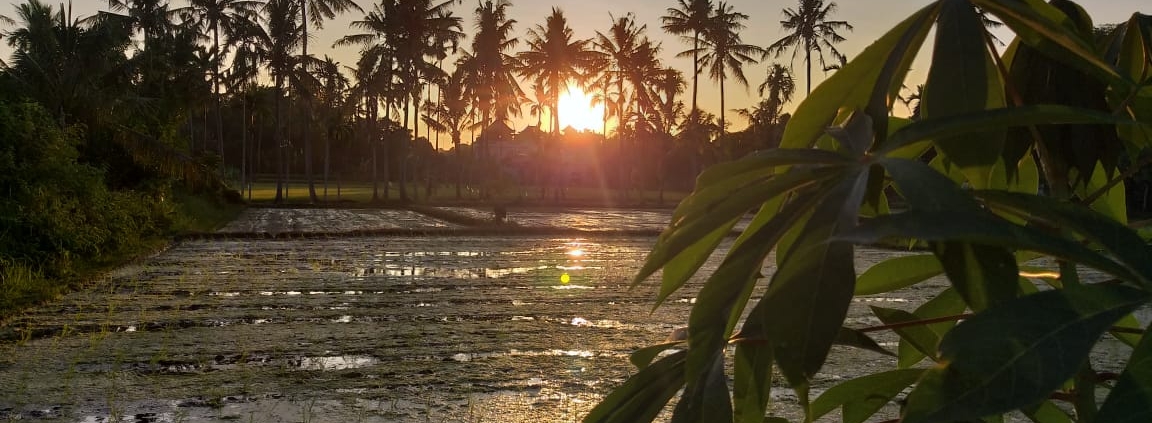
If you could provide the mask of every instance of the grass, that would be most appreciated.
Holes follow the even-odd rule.
[[[462,186],[460,199],[456,198],[454,185],[448,184],[436,185],[430,197],[424,183],[410,183],[408,191],[412,202],[430,204],[491,204],[496,203],[522,205],[571,206],[623,206],[668,207],[673,206],[686,196],[685,192],[665,191],[662,205],[657,190],[631,191],[627,197],[621,191],[587,187],[573,187],[565,190],[563,198],[557,199],[551,189],[541,198],[539,187],[533,186],[497,189],[489,199],[482,198],[478,187]],[[372,204],[372,183],[342,183],[338,196],[335,182],[330,182],[328,189],[328,202],[346,204]],[[244,198],[254,204],[266,204],[274,202],[277,185],[273,182],[258,182],[253,184],[251,194],[244,192]],[[299,181],[293,181],[288,184],[288,193],[283,202],[287,204],[310,204],[306,183]],[[383,203],[392,203],[400,201],[398,184],[393,183],[390,187],[388,197],[379,199]],[[315,190],[323,203],[323,184],[317,181]],[[384,196],[384,186],[380,185],[379,195]]]
[[[39,269],[29,264],[0,258],[0,326],[24,309],[58,297],[68,291],[90,285],[100,274],[166,248],[171,239],[167,236],[158,236],[143,240],[121,251],[83,259],[70,260],[69,277],[62,279],[46,277]],[[202,195],[176,195],[177,213],[168,231],[168,235],[197,232],[207,232],[217,229],[233,219],[243,210],[243,205],[231,204]]]

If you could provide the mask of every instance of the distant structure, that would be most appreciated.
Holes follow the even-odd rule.
[[[602,169],[600,165],[603,149],[603,138],[599,134],[578,131],[570,126],[563,130],[561,139],[557,142],[535,125],[527,126],[517,133],[504,121],[498,121],[483,130],[474,145],[474,151],[496,166],[500,173],[499,178],[509,179],[520,184],[545,184],[564,187],[587,186],[601,182]]]

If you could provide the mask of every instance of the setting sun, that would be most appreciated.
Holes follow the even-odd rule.
[[[579,87],[570,87],[566,92],[561,94],[558,105],[559,109],[560,127],[564,128],[571,126],[578,130],[590,130],[602,133],[604,122],[604,109],[602,103],[592,107],[591,102],[592,96],[584,92]]]

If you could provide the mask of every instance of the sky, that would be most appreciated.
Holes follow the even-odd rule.
[[[607,32],[612,22],[610,14],[618,17],[630,12],[635,14],[639,23],[647,25],[649,38],[662,43],[664,62],[683,71],[690,84],[683,98],[690,104],[691,88],[691,59],[674,57],[689,47],[678,39],[662,31],[660,19],[669,7],[677,6],[676,0],[513,0],[509,16],[517,21],[516,32],[522,38],[529,28],[544,22],[552,7],[561,8],[578,38],[592,38],[596,31]],[[833,19],[847,21],[855,28],[842,34],[847,40],[837,46],[850,59],[893,26],[931,1],[927,0],[838,0]],[[736,11],[749,15],[746,28],[741,34],[745,43],[766,46],[787,34],[779,26],[783,8],[797,8],[798,0],[727,0]],[[726,85],[726,109],[751,107],[758,99],[755,87],[763,81],[768,63],[775,62],[793,66],[797,89],[792,107],[802,99],[805,84],[803,56],[798,56],[795,62],[787,55],[746,67],[744,71],[750,83],[748,90],[731,80]],[[362,13],[352,12],[325,23],[323,29],[317,32],[310,45],[310,51],[319,57],[327,55],[348,66],[354,63],[359,51],[358,46],[332,48],[334,40],[352,32],[348,22],[362,18]],[[1152,3],[1147,0],[1080,0],[1080,4],[1092,15],[1096,24],[1123,22],[1136,11],[1152,15]],[[719,87],[702,73],[700,80],[699,100],[701,109],[719,114]],[[106,0],[72,0],[74,16],[90,15],[106,8]],[[465,18],[465,33],[472,33],[472,13],[479,0],[464,0],[454,7],[456,14]],[[922,60],[913,65],[908,85],[913,86],[927,77]],[[818,84],[824,77],[817,63],[813,68],[813,85]],[[11,15],[18,1],[6,0],[10,5],[0,9],[0,14]],[[736,120],[730,129],[738,130],[746,124],[729,111],[728,118]],[[535,119],[524,116],[514,127],[535,123]],[[353,0],[366,10],[370,10],[372,2],[368,0]],[[7,57],[11,50],[5,45],[0,47],[0,55]],[[187,0],[171,0],[175,6],[183,6]],[[55,5],[61,0],[44,0]]]

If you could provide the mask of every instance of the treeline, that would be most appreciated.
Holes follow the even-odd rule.
[[[210,158],[191,153],[184,128],[199,104],[198,90],[204,88],[203,75],[195,73],[195,34],[176,32],[146,32],[145,48],[134,49],[134,27],[113,14],[80,19],[63,10],[33,0],[17,6],[3,40],[15,49],[0,75],[0,316],[53,295],[93,269],[109,265],[155,247],[156,240],[178,231],[203,229],[230,212],[225,197],[226,190]]]

